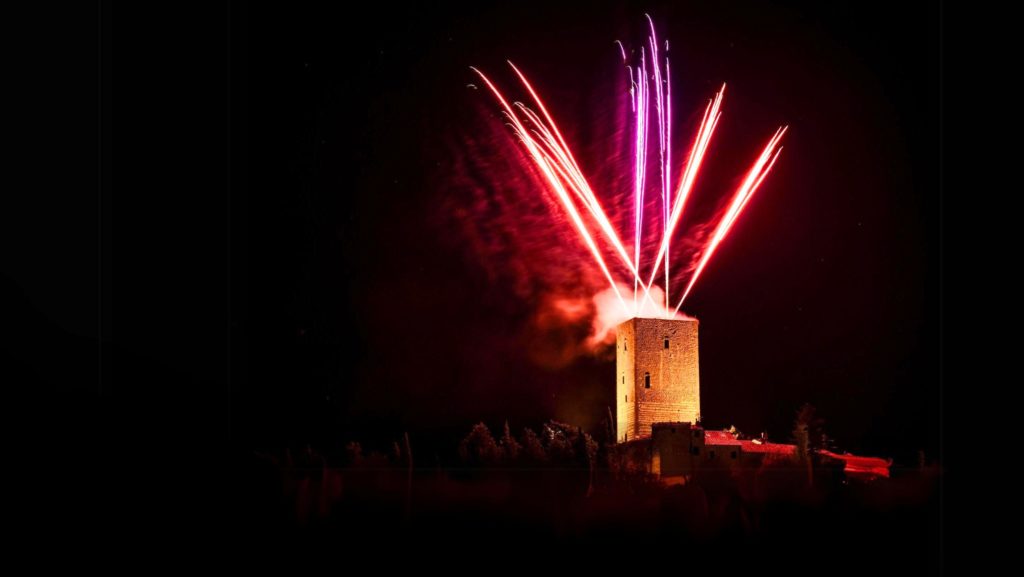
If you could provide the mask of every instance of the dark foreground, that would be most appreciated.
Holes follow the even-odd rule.
[[[606,562],[626,562],[637,568],[675,566],[679,571],[703,566],[725,575],[740,570],[818,574],[936,574],[940,565],[938,469],[893,467],[891,478],[864,482],[850,479],[834,468],[815,467],[810,487],[806,468],[784,463],[744,471],[704,470],[685,485],[666,486],[641,471],[604,466],[600,453],[597,466],[492,463],[410,468],[402,458],[360,457],[335,465],[312,453],[278,456],[253,453],[239,456],[232,495],[235,499],[238,542],[243,554],[257,558],[267,553],[255,544],[296,545],[312,555],[360,555],[371,550],[389,551],[388,564],[434,557],[441,564],[480,553],[500,563],[513,563],[556,556],[566,562],[600,566]]]

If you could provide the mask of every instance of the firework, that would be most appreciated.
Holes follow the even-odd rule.
[[[633,250],[631,255],[615,229],[552,116],[525,74],[513,64],[508,62],[540,113],[520,101],[511,103],[491,80],[478,69],[472,68],[496,97],[509,124],[527,152],[527,156],[568,215],[576,231],[606,278],[625,314],[638,317],[647,303],[654,304],[650,293],[659,272],[663,272],[664,316],[672,317],[677,314],[713,255],[773,166],[783,148],[779,145],[787,127],[779,128],[754,162],[725,210],[719,216],[714,230],[697,253],[699,257],[679,302],[670,314],[671,244],[722,113],[721,109],[725,85],[709,100],[677,185],[672,185],[671,84],[667,40],[661,54],[652,18],[647,16],[650,32],[646,45],[641,46],[637,62],[631,65],[623,42],[616,41],[629,76],[630,117],[633,133],[632,139]],[[658,188],[660,193],[661,240],[646,281],[642,275],[644,208],[648,182],[648,156],[651,146],[649,123],[653,120],[657,127]],[[590,229],[595,228],[633,277],[632,308],[628,305],[616,280]],[[590,216],[590,228],[583,215]]]

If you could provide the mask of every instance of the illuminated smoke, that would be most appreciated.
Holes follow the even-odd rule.
[[[633,316],[657,318],[688,318],[678,313],[714,254],[777,160],[786,127],[780,127],[755,160],[729,202],[712,223],[691,224],[687,237],[675,237],[721,116],[725,85],[707,102],[702,120],[685,155],[673,157],[672,144],[671,83],[667,41],[659,45],[653,21],[647,16],[650,32],[647,41],[632,53],[621,41],[615,41],[629,79],[626,147],[621,147],[630,162],[618,164],[627,177],[598,181],[584,174],[569,143],[525,73],[508,62],[527,97],[522,103],[509,97],[478,68],[471,68],[498,103],[503,119],[515,137],[516,161],[531,194],[543,203],[526,200],[525,205],[551,211],[544,220],[551,226],[537,227],[538,214],[532,212],[514,229],[518,242],[549,244],[552,252],[512,261],[523,272],[540,267],[555,278],[553,270],[564,266],[576,283],[550,282],[532,295],[539,298],[539,324],[578,323],[589,317],[592,325],[585,345],[589,350],[613,338],[611,328]],[[689,275],[677,306],[671,306],[672,267],[682,262],[682,273]],[[589,270],[598,272],[596,279],[604,278],[604,288],[594,287],[595,275],[578,271],[582,260],[565,255],[582,247],[590,258]],[[632,210],[632,246],[627,248],[620,230]],[[521,211],[518,200],[503,203],[512,212]],[[649,173],[649,159],[656,159],[657,169]],[[652,186],[658,193],[649,201]],[[506,178],[502,171],[495,181]]]
[[[594,307],[594,315],[592,320],[591,333],[587,340],[588,348],[595,349],[602,345],[610,344],[615,340],[614,328],[619,324],[634,317],[673,319],[693,319],[677,310],[670,310],[664,306],[664,293],[657,285],[651,287],[650,293],[652,298],[651,302],[642,303],[636,314],[624,314],[618,305],[611,289],[606,289],[596,294],[592,299]],[[629,288],[624,285],[620,285],[619,289],[624,292],[628,292]]]
[[[590,297],[549,294],[540,299],[527,334],[528,352],[533,361],[540,366],[553,369],[561,368],[583,356],[600,356],[607,352],[607,346],[615,341],[615,326],[636,315],[623,313],[615,291],[609,286]],[[661,288],[655,285],[651,290],[651,301],[642,308],[637,316],[658,318],[692,319],[688,315],[665,309]],[[623,295],[631,295],[631,287],[621,283],[616,289]]]

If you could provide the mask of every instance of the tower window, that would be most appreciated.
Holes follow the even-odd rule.
[[[651,382],[650,373],[648,372],[649,373],[645,373],[645,388],[650,388],[651,386]]]
[[[628,403],[628,395],[625,395],[625,402]]]
[[[623,374],[622,379],[622,383],[625,384],[625,378]]]
[[[709,454],[709,459],[712,459],[712,461],[715,457],[715,453],[714,451],[710,451]]]
[[[669,349],[669,339],[665,338],[667,339],[664,339],[664,349]]]
[[[699,447],[695,446],[691,446],[691,453],[694,455],[699,455]]]
[[[737,451],[731,451],[730,456],[732,459],[736,459],[737,457]]]

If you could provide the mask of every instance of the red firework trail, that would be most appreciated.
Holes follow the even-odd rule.
[[[665,56],[663,73],[653,21],[647,16],[651,31],[647,46],[641,46],[638,66],[629,66],[624,44],[616,40],[630,77],[631,119],[634,131],[633,145],[634,249],[630,256],[578,164],[569,146],[543,102],[524,74],[512,62],[508,62],[538,108],[539,115],[521,102],[510,104],[493,83],[478,69],[470,67],[486,84],[497,99],[514,132],[527,150],[530,159],[566,210],[578,233],[612,288],[626,315],[638,316],[647,302],[654,304],[650,292],[660,267],[664,263],[664,315],[670,318],[676,315],[714,253],[773,166],[782,149],[779,144],[788,127],[780,127],[751,167],[700,253],[700,259],[675,310],[669,314],[669,287],[672,237],[680,220],[721,115],[720,111],[725,85],[708,103],[674,195],[672,184],[671,123],[671,90],[669,60]],[[658,127],[659,186],[661,194],[662,238],[647,282],[641,278],[641,250],[649,141],[649,121],[653,117]],[[574,197],[581,203],[606,240],[634,278],[633,309],[628,307],[604,258],[577,207]],[[649,79],[653,75],[654,103],[652,108]],[[643,290],[644,303],[637,304],[639,289]]]
[[[692,188],[712,135],[718,123],[721,113],[719,109],[725,89],[724,83],[722,88],[708,104],[689,157],[670,217],[667,232],[663,237],[655,262],[654,269],[649,280],[648,285],[652,283],[663,257],[667,267],[670,239],[680,219],[686,201]],[[666,287],[666,298],[668,298],[668,292]]]
[[[735,221],[774,164],[782,148],[777,146],[788,127],[780,127],[756,161],[734,196],[729,208],[723,216],[710,240],[706,246],[698,265],[692,275],[689,283],[683,295],[675,309],[677,313],[717,247],[727,234]]]
[[[505,113],[513,124],[513,128],[526,147],[535,163],[547,179],[570,215],[580,234],[604,274],[611,285],[624,309],[626,305],[605,262],[580,216],[577,209],[568,196],[562,181],[555,175],[552,169],[552,160],[537,143],[516,115],[514,110],[493,84],[479,70],[473,69],[481,77],[502,104]]]

